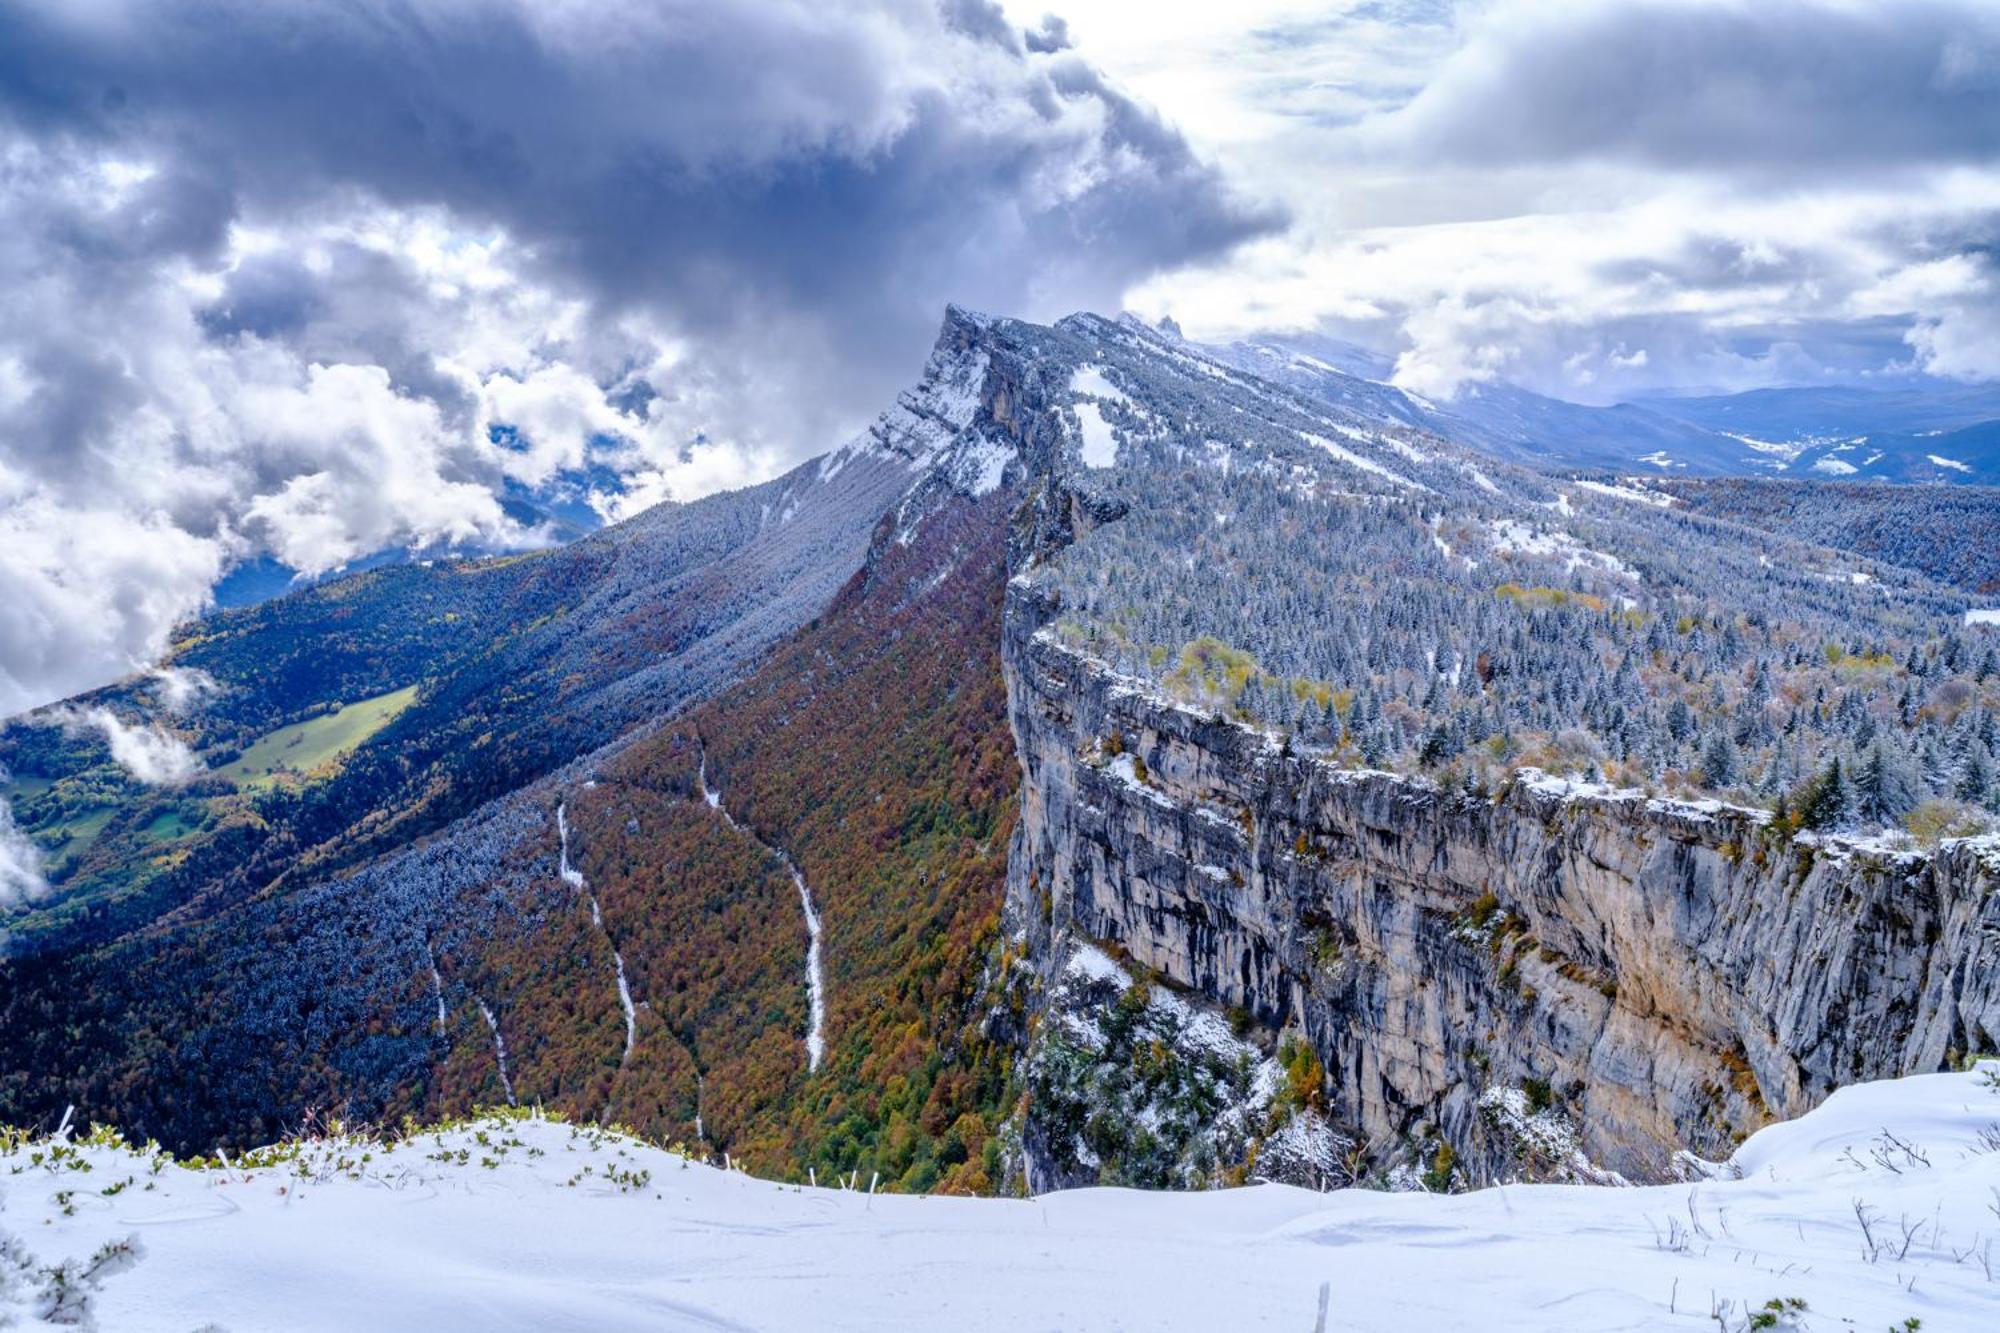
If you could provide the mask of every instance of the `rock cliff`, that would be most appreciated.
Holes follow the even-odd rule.
[[[1495,1094],[1526,1088],[1530,1112],[1566,1118],[1587,1161],[1637,1180],[1670,1177],[1679,1149],[1716,1157],[1768,1119],[1798,1116],[1843,1083],[1936,1069],[2000,1044],[2000,850],[1991,840],[1948,842],[1928,856],[1771,833],[1762,812],[1576,788],[1528,775],[1496,793],[1459,791],[1289,753],[1269,734],[1192,710],[1064,645],[1045,626],[1052,609],[1026,578],[1011,585],[1002,658],[1025,787],[1008,880],[1010,919],[1044,969],[1058,969],[1076,941],[1105,942],[1174,983],[1308,1039],[1325,1064],[1332,1115],[1367,1139],[1379,1164],[1417,1157],[1429,1139],[1451,1144],[1465,1179],[1567,1172]]]
[[[1762,811],[1563,783],[1526,769],[1495,792],[1346,767],[1119,672],[1064,637],[1051,570],[1099,527],[1133,520],[1112,474],[1084,461],[1066,407],[1076,351],[1053,356],[1035,338],[1108,336],[1099,323],[1046,333],[954,313],[942,342],[986,349],[976,420],[980,438],[1013,453],[1027,496],[1015,515],[1001,658],[1024,786],[1009,864],[1008,923],[1044,1022],[995,1011],[1030,1047],[1030,1080],[1068,1062],[1058,1088],[1065,1133],[1038,1122],[1034,1095],[1022,1132],[1031,1179],[1041,1186],[1095,1179],[1089,1153],[1050,1151],[1078,1119],[1079,1088],[1109,1078],[1119,1116],[1165,1135],[1181,1105],[1135,1098],[1130,1072],[1075,1069],[1099,1040],[1052,1054],[1050,1042],[1093,1025],[1080,996],[1105,1006],[1104,957],[1233,1018],[1266,1053],[1285,1035],[1316,1053],[1326,1116],[1352,1170],[1470,1182],[1515,1177],[1658,1180],[1696,1169],[1685,1153],[1718,1158],[1764,1122],[1801,1115],[1843,1083],[1939,1069],[2000,1042],[2000,841],[1957,839],[1923,855],[1879,843],[1780,834]],[[1267,1109],[1269,1088],[1215,1114],[1239,1117]],[[1194,1051],[1180,1090],[1202,1084]],[[1262,1148],[1252,1124],[1246,1167]]]

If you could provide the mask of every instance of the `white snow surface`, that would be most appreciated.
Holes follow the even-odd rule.
[[[1853,1086],[1798,1121],[1760,1131],[1706,1181],[1650,1188],[1515,1185],[1456,1196],[1352,1190],[1322,1194],[1278,1185],[1174,1195],[1098,1187],[1026,1200],[905,1197],[782,1185],[705,1165],[611,1134],[529,1117],[485,1121],[387,1145],[335,1139],[311,1142],[296,1159],[256,1168],[191,1170],[118,1145],[80,1145],[88,1170],[33,1164],[31,1143],[0,1154],[6,1226],[43,1265],[87,1256],[107,1241],[138,1237],[144,1257],[105,1280],[93,1310],[103,1330],[478,1330],[1118,1330],[1313,1329],[1325,1284],[1329,1329],[1701,1330],[1742,1327],[1744,1314],[1778,1298],[1805,1301],[1797,1329],[1883,1329],[1915,1317],[1927,1332],[2000,1328],[2000,1284],[1985,1273],[2000,1257],[2000,1156],[1979,1138],[2000,1116],[2000,1093],[1978,1072]]]
[[[441,1038],[447,1036],[447,1011],[444,997],[442,977],[438,970],[430,944],[426,940],[425,951],[429,972],[433,985],[436,1014],[436,1026],[438,1034]]]
[[[629,1061],[636,1038],[636,1009],[622,956],[604,925],[599,901],[581,872],[572,866],[569,855],[569,830],[566,818],[566,807],[559,802],[556,813],[559,835],[559,876],[571,889],[587,897],[593,923],[604,936],[611,950],[614,963],[614,976],[625,1028],[625,1037],[621,1065]]]
[[[507,1047],[496,1016],[488,1003],[482,997],[475,997],[477,1006],[492,1036],[499,1076],[507,1103],[511,1106],[516,1104],[516,1098],[510,1076]]]
[[[1735,439],[1756,451],[1777,456],[1788,463],[1796,458],[1806,447],[1805,442],[1779,442],[1765,440],[1733,432],[1721,432],[1729,437]]]
[[[2000,608],[1990,608],[1986,609],[1970,609],[1965,614],[1965,624],[1970,625],[1993,625],[2000,626]]]
[[[1080,401],[1074,405],[1081,428],[1080,453],[1085,466],[1093,468],[1107,468],[1115,465],[1117,445],[1112,427],[1094,402]]]
[[[800,870],[787,856],[782,859],[798,891],[808,932],[807,973],[809,1008],[809,1026],[806,1038],[809,1071],[816,1071],[824,1057],[825,993],[822,953],[822,923],[806,880]]]
[[[1671,496],[1638,487],[1583,480],[1572,483],[1581,489],[1605,496],[1660,507],[1671,507],[1674,502]]]
[[[1070,384],[1071,392],[1112,402],[1130,405],[1131,399],[1107,378],[1099,365],[1085,364],[1075,369]]]
[[[1495,551],[1499,553],[1549,557],[1563,560],[1567,571],[1587,568],[1636,580],[1638,573],[1618,557],[1586,547],[1565,530],[1543,528],[1512,519],[1496,521],[1489,530]]]
[[[975,498],[984,496],[997,489],[1004,479],[1005,469],[1015,456],[1013,449],[1003,443],[994,441],[980,441],[967,449],[962,474],[963,482]]]
[[[1927,458],[1935,466],[1951,469],[1964,473],[1970,473],[1973,469],[1962,461],[1928,453]]]
[[[1419,490],[1429,490],[1430,488],[1400,474],[1378,462],[1358,454],[1320,435],[1302,432],[1301,437],[1304,441],[1325,451],[1339,461],[1359,470],[1378,476],[1401,488]]]

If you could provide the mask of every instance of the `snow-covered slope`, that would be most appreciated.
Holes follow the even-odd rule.
[[[1514,1185],[1461,1196],[1308,1191],[1278,1186],[1179,1195],[1092,1188],[1028,1201],[870,1196],[866,1188],[793,1188],[698,1164],[616,1135],[529,1117],[488,1119],[383,1144],[335,1137],[196,1170],[107,1143],[10,1143],[0,1160],[15,1260],[84,1260],[106,1243],[137,1238],[138,1259],[112,1263],[88,1301],[100,1328],[122,1330],[882,1329],[1311,1329],[1357,1329],[1982,1329],[2000,1326],[2000,1062],[1976,1071],[1853,1086],[1798,1121],[1766,1129],[1700,1183],[1642,1189]],[[9,1266],[0,1312],[37,1327],[39,1278]]]

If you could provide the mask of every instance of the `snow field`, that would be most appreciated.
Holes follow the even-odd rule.
[[[105,1330],[242,1330],[1031,1329],[1311,1329],[1324,1282],[1331,1329],[1576,1330],[1741,1328],[1770,1301],[1804,1302],[1780,1328],[1881,1330],[1917,1317],[1926,1333],[2000,1326],[2000,1071],[1992,1061],[1976,1071],[1849,1087],[1803,1119],[1759,1132],[1709,1181],[1664,1187],[1511,1186],[1454,1196],[1260,1187],[1185,1195],[1094,1188],[1029,1200],[922,1198],[776,1184],[704,1165],[615,1134],[518,1114],[463,1123],[391,1144],[337,1137],[195,1170],[100,1138],[51,1155],[51,1140],[10,1142],[0,1156],[1,1223],[43,1263],[87,1256],[107,1242],[136,1236],[144,1256],[92,1298]]]

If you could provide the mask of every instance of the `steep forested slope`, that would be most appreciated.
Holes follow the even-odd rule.
[[[997,656],[1007,491],[971,498],[946,493],[902,541],[884,527],[874,557],[816,622],[785,641],[752,677],[664,729],[579,764],[477,813],[425,845],[352,875],[131,939],[52,968],[42,958],[13,965],[7,1118],[47,1116],[67,1101],[175,1143],[247,1142],[330,1106],[373,1119],[517,1099],[730,1151],[775,1174],[867,1168],[914,1186],[986,1187],[986,1148],[1008,1071],[977,1031],[973,998],[996,933],[1018,771],[1008,742]],[[776,848],[808,877],[826,928],[827,1060],[807,1076],[804,924],[796,889]],[[636,1040],[627,1051],[613,949],[638,1005]],[[588,896],[560,874],[559,805]],[[708,776],[735,825],[699,795],[704,752]]]
[[[7,964],[3,1117],[46,1118],[70,1102],[182,1146],[242,1142],[294,1125],[312,1107],[375,1117],[528,1099],[745,1155],[774,1172],[868,1167],[928,1187],[984,1188],[992,1123],[1007,1079],[995,1049],[976,1033],[973,993],[992,949],[1018,772],[1009,747],[997,663],[1006,517],[1013,494],[976,448],[960,456],[940,448],[967,419],[970,403],[954,396],[984,362],[976,349],[946,347],[899,420],[801,472],[827,489],[850,477],[897,479],[889,498],[872,504],[846,584],[749,677],[692,711],[651,702],[647,713],[667,716],[498,799],[416,845],[330,879],[294,860],[282,881],[259,895],[204,899],[192,909],[89,949],[45,950]],[[515,680],[525,702],[554,707],[566,695],[533,689],[534,668],[584,693],[577,677],[604,672],[622,689],[654,668],[633,619],[672,591],[630,584],[624,638],[602,641],[582,622],[567,631],[581,641],[544,667],[533,668]],[[790,865],[808,877],[824,924],[827,1007],[825,1065],[808,1079],[805,927]],[[798,580],[778,608],[799,605],[839,558],[807,543],[760,557],[774,579]],[[369,589],[335,585],[252,612],[259,626],[302,626]],[[396,725],[348,759],[345,773],[408,755]],[[712,590],[685,599],[691,618],[727,625],[731,602]],[[397,625],[358,617],[357,639],[399,641]],[[698,789],[704,750],[722,810],[704,802]],[[448,668],[429,689],[453,698],[465,689]]]
[[[946,497],[900,541],[885,527],[877,557],[816,624],[787,643],[751,679],[605,764],[581,803],[582,865],[604,867],[608,921],[645,920],[657,943],[635,967],[635,981],[696,1056],[708,1079],[704,1126],[711,1140],[773,1175],[860,1169],[911,1188],[987,1189],[994,1165],[987,1155],[1008,1072],[999,1050],[978,1033],[977,990],[996,938],[1019,772],[1006,726],[998,654],[1005,516],[1014,493],[1002,490],[977,499]],[[790,881],[740,917],[709,906],[739,892],[728,873],[701,875],[702,893],[677,902],[655,887],[672,879],[680,840],[715,836],[720,828],[736,846],[765,847],[793,862],[808,883],[824,928],[825,1058],[816,1072],[807,1071],[804,923]],[[775,976],[748,981],[731,974],[763,957],[783,960]],[[754,869],[767,874],[774,856],[752,857]],[[700,798],[703,781],[721,809]]]
[[[1949,487],[1740,479],[1663,479],[1649,484],[1679,500],[1689,512],[1717,517],[1910,569],[1987,599],[2000,595],[2000,489],[1980,486]]]
[[[303,881],[425,834],[645,720],[727,684],[769,642],[814,614],[859,561],[876,516],[911,481],[910,456],[883,450],[827,476],[814,463],[761,487],[650,513],[572,546],[531,556],[377,570],[189,625],[169,657],[170,677],[150,676],[9,722],[0,734],[0,766],[17,823],[63,850],[42,910],[8,923],[15,952],[69,948],[112,937],[202,898],[239,899],[279,880]],[[410,704],[335,765],[276,782],[233,781],[229,765],[260,738],[356,702],[415,687]],[[181,749],[193,774],[163,785],[121,767],[98,730],[77,719],[107,715],[117,729]],[[169,681],[194,681],[197,698],[177,712],[167,705]]]

